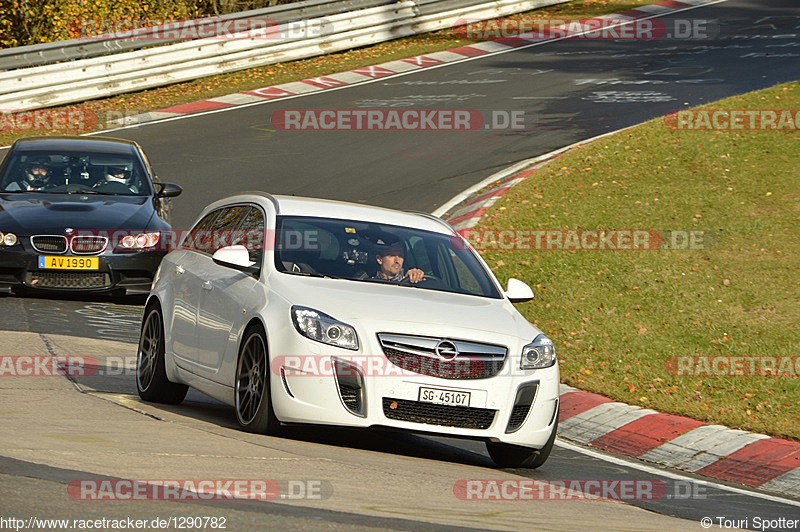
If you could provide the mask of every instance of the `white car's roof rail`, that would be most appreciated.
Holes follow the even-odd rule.
[[[420,215],[426,218],[437,222],[445,227],[450,231],[454,233],[456,232],[454,228],[451,225],[441,218],[432,214],[423,211],[411,210],[407,210],[404,212]]]
[[[262,191],[243,191],[245,192],[236,193],[233,197],[250,195],[254,195],[263,197],[269,200],[274,206],[277,215],[280,213],[279,203],[277,199],[272,194]]]

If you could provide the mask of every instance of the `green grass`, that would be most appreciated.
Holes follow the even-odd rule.
[[[665,368],[666,359],[674,355],[800,356],[800,133],[795,131],[690,131],[670,129],[659,119],[569,152],[538,171],[497,202],[482,221],[480,229],[540,230],[577,228],[707,230],[714,232],[715,246],[701,251],[564,251],[485,250],[482,255],[503,281],[513,275],[536,287],[537,298],[519,309],[555,341],[565,383],[618,400],[739,428],[800,440],[800,379],[788,377],[692,377],[671,375]],[[792,83],[710,104],[706,108],[759,109],[800,109],[800,85]]]
[[[155,110],[243,91],[340,72],[385,62],[448,49],[477,42],[460,38],[450,29],[395,40],[363,48],[287,63],[280,63],[158,88],[56,108],[83,112],[95,113],[101,122],[99,129],[103,129],[102,125],[110,112],[112,118],[119,118],[119,112],[130,110],[132,114]],[[573,0],[568,3],[503,18],[513,19],[530,18],[544,19],[551,18],[582,18],[617,12],[653,3],[658,0]],[[62,130],[54,131],[18,131],[0,130],[0,144],[5,145],[18,138],[34,134],[49,135],[70,133]]]

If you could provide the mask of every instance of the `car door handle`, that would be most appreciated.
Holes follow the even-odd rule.
[[[209,291],[213,289],[213,285],[212,285],[211,281],[205,281],[203,284],[203,289],[208,290],[210,290]]]
[[[185,271],[185,270],[181,265],[177,265],[176,268],[176,274],[178,274],[179,275],[184,273]]]

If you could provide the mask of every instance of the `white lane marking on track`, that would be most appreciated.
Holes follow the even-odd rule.
[[[653,467],[637,461],[631,461],[627,460],[588,449],[578,445],[573,444],[557,438],[556,441],[556,446],[570,450],[608,462],[618,465],[621,465],[649,473],[677,480],[688,480],[692,482],[722,490],[763,499],[792,506],[800,507],[800,501],[782,498],[782,497],[721,484],[708,480],[702,480]]]
[[[672,101],[676,101],[678,99],[666,93],[652,91],[595,91],[588,95],[580,99],[597,103],[660,103]]]
[[[489,79],[467,80],[460,80],[430,81],[403,81],[396,83],[385,83],[384,86],[394,86],[405,85],[409,86],[426,85],[424,86],[433,85],[468,85],[491,84],[502,83],[508,81],[504,79]]]
[[[380,108],[411,107],[417,105],[428,105],[453,101],[459,102],[468,100],[474,98],[480,98],[487,97],[487,95],[474,93],[466,95],[451,94],[429,95],[421,94],[385,99],[372,99],[358,100],[355,105],[357,108]]]

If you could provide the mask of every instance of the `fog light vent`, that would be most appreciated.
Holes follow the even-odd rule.
[[[332,357],[332,364],[335,373],[338,392],[343,405],[350,413],[364,418],[366,414],[365,393],[363,375],[358,366],[346,361]]]
[[[536,382],[526,383],[519,387],[507,427],[506,433],[511,433],[517,431],[524,423],[528,415],[535,398],[539,383],[537,380]]]

